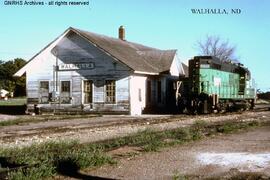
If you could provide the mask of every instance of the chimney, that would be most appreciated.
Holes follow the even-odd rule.
[[[119,39],[123,40],[124,42],[125,40],[125,28],[122,26],[120,26],[119,29]]]

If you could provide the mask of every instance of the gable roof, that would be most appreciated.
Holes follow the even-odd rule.
[[[92,43],[96,44],[100,48],[108,53],[112,56],[128,66],[132,69],[136,71],[145,72],[155,73],[159,73],[170,70],[171,65],[174,58],[176,54],[176,50],[161,50],[154,48],[149,47],[139,44],[131,42],[121,40],[121,39],[114,38],[94,33],[73,28],[70,29],[82,36]]]
[[[182,62],[181,64],[183,68],[184,72],[184,74],[187,78],[188,77],[189,71],[188,65],[186,65],[186,64]]]
[[[177,51],[178,50],[162,50],[154,48],[131,42],[94,33],[74,28],[70,27],[63,33],[39,52],[30,59],[24,67],[14,74],[14,76],[21,76],[26,71],[27,67],[30,63],[29,62],[36,58],[40,53],[53,44],[58,41],[72,31],[79,35],[91,43],[92,43],[105,52],[117,60],[123,63],[135,71],[135,72],[142,73],[158,74],[162,72],[169,71]]]

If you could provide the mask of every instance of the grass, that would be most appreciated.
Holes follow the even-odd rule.
[[[172,180],[187,180],[188,178],[182,175],[176,170],[173,172]]]
[[[15,119],[3,121],[0,121],[0,126],[6,126],[17,125],[21,125],[29,123],[35,123],[48,121],[59,120],[67,120],[82,119],[86,119],[94,117],[98,117],[101,115],[92,114],[88,114],[90,115],[50,115],[32,116],[23,116]]]
[[[230,133],[252,127],[260,126],[261,124],[256,121],[248,122],[223,122],[212,124],[201,121],[197,121],[193,126],[180,128],[158,132],[149,129],[132,135],[95,143],[80,144],[77,142],[52,142],[40,144],[35,144],[29,147],[18,148],[0,149],[0,158],[4,159],[10,164],[25,165],[29,166],[24,169],[19,169],[8,174],[9,179],[40,179],[53,176],[60,174],[70,175],[70,171],[75,171],[86,168],[97,167],[102,165],[115,163],[114,159],[105,153],[109,151],[124,146],[133,146],[140,147],[143,152],[156,151],[163,147],[173,146],[177,144],[198,140],[211,135],[226,133]],[[175,179],[182,179],[181,175],[175,174]]]
[[[9,179],[41,179],[41,178],[54,176],[57,173],[62,173],[63,168],[67,168],[68,164],[70,169],[80,167],[78,168],[95,167],[100,166],[106,163],[114,163],[112,158],[103,153],[102,147],[91,144],[86,144],[82,145],[77,142],[73,141],[74,142],[52,142],[32,145],[31,147],[18,148],[8,149],[0,149],[0,157],[5,157],[7,161],[11,164],[15,164],[19,166],[27,165],[28,167],[24,169],[21,168],[16,171],[11,171],[8,175]]]
[[[20,106],[26,104],[26,98],[24,97],[20,97],[16,98],[10,98],[6,101],[4,100],[0,100],[0,106]]]

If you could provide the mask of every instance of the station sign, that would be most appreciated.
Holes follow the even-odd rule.
[[[61,64],[58,66],[58,70],[61,71],[77,70],[82,70],[93,69],[94,67],[94,63],[92,62],[88,63],[79,63],[65,64]]]

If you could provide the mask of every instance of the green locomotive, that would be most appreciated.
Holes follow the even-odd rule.
[[[188,77],[181,78],[179,82],[182,82],[182,89],[178,103],[178,107],[179,107],[181,111],[186,110],[192,113],[207,113],[228,111],[232,111],[238,109],[244,110],[253,108],[255,103],[256,93],[255,88],[253,87],[249,70],[239,63],[224,62],[215,57],[211,56],[195,56],[193,59],[189,60]]]

